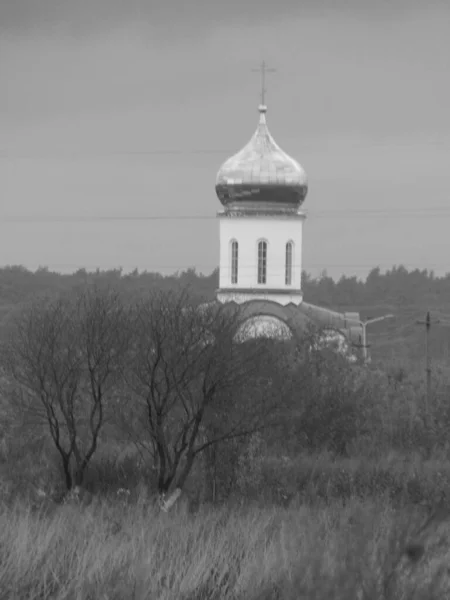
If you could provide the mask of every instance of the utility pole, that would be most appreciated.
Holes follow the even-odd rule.
[[[425,326],[425,361],[426,383],[426,410],[428,414],[429,405],[431,397],[431,377],[432,371],[431,366],[430,343],[430,338],[431,328],[432,324],[437,324],[441,321],[437,320],[432,321],[430,311],[428,311],[425,316],[425,320],[420,320],[416,321],[416,324]]]

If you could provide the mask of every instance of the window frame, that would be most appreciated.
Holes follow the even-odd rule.
[[[287,240],[285,247],[285,286],[293,286],[293,269],[294,247],[294,242],[291,240]]]
[[[231,270],[231,285],[238,285],[239,273],[239,243],[235,238],[230,241],[230,250],[231,256],[230,255]]]
[[[257,285],[267,285],[267,267],[268,247],[268,243],[266,239],[260,239],[257,243]]]

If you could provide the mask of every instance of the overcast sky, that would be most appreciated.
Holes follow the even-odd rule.
[[[216,173],[222,162],[246,143],[256,129],[260,82],[253,70],[264,59],[278,72],[268,75],[268,125],[278,144],[302,164],[309,175],[309,193],[305,202],[304,269],[316,274],[325,268],[331,275],[356,274],[361,277],[378,264],[384,269],[395,264],[434,269],[438,273],[449,271],[450,229],[450,2],[423,0],[224,0],[0,0],[0,264],[46,265],[57,270],[119,266],[168,272],[193,266],[208,274],[218,263],[218,224],[214,217],[220,206],[214,188]],[[199,216],[194,220],[129,220],[134,216]],[[102,221],[97,218],[128,216],[128,220]],[[96,217],[90,221],[69,220]]]

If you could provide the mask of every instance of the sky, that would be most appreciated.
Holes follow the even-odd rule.
[[[229,0],[220,3],[212,0],[0,0],[0,265],[22,264],[33,270],[42,265],[61,272],[100,268],[146,269],[166,274],[191,267],[208,274],[218,265],[219,247],[217,213],[221,206],[215,194],[215,176],[222,162],[248,142],[257,126],[260,80],[254,70],[264,60],[277,71],[267,75],[268,126],[278,144],[305,167],[309,180],[303,245],[305,270],[317,276],[323,269],[336,278],[343,274],[363,277],[377,265],[383,270],[399,264],[447,273],[450,251],[450,168],[450,3],[441,0]]]

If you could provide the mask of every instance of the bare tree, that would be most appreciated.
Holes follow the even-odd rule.
[[[161,495],[176,488],[182,489],[197,456],[207,448],[227,439],[249,435],[271,424],[277,411],[279,391],[273,380],[274,358],[264,340],[235,343],[234,338],[239,325],[238,312],[231,314],[229,308],[216,305],[195,306],[186,293],[157,293],[138,303],[135,311],[133,332],[134,348],[124,376],[132,400],[124,409],[122,422],[135,442],[151,454],[157,469],[158,489]]]
[[[15,384],[22,410],[47,426],[52,440],[61,458],[67,489],[81,485],[86,468],[97,448],[101,429],[105,421],[105,407],[114,395],[120,382],[122,363],[130,345],[130,332],[127,308],[122,302],[118,294],[113,291],[96,287],[87,287],[52,300],[37,300],[17,315],[2,349],[2,361],[5,373]]]

